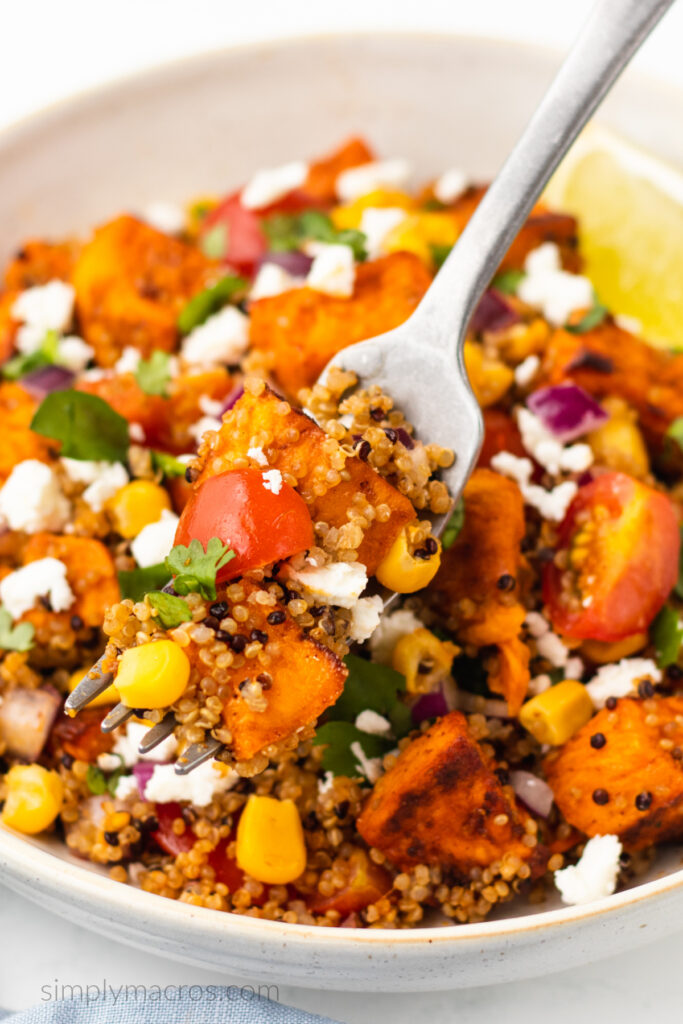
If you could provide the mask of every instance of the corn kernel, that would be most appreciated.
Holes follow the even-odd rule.
[[[456,220],[450,213],[438,212],[418,212],[408,216],[388,234],[382,246],[385,252],[408,251],[414,253],[431,269],[435,267],[433,247],[448,248],[455,244],[459,233]]]
[[[53,823],[61,809],[64,791],[62,781],[57,773],[36,764],[13,766],[7,774],[6,779],[7,794],[1,818],[4,824],[20,832],[27,834],[35,834],[44,830]]]
[[[556,746],[561,745],[591,719],[594,710],[593,703],[584,685],[577,681],[565,680],[529,700],[523,705],[519,714],[519,720],[523,727],[541,743]]]
[[[607,398],[602,405],[611,417],[604,424],[588,434],[586,438],[593,452],[596,462],[611,469],[624,472],[639,479],[647,478],[650,469],[648,452],[641,432],[637,423],[637,414],[620,398]]]
[[[610,643],[591,640],[584,641],[581,645],[581,654],[590,660],[598,664],[607,664],[619,661],[636,653],[641,650],[647,645],[649,638],[647,633],[637,633],[614,642]]]
[[[504,363],[485,354],[481,345],[467,341],[464,347],[464,356],[467,373],[474,394],[479,404],[484,408],[492,405],[502,399],[514,382],[514,371]]]
[[[436,552],[427,558],[416,558],[410,551],[408,545],[408,535],[405,529],[398,537],[376,570],[377,580],[384,586],[398,593],[413,593],[426,587],[437,573],[441,560],[441,548],[439,544]]]
[[[109,705],[118,703],[120,698],[117,689],[112,683],[105,691],[89,702],[88,707],[95,707]],[[69,692],[73,692],[82,680],[87,677],[88,669],[81,668],[72,673],[69,679],[68,686]]]
[[[239,867],[256,880],[270,884],[286,884],[298,878],[306,868],[306,849],[302,825],[296,804],[290,799],[279,800],[272,797],[251,795],[238,822],[236,845],[236,859]]]
[[[447,641],[441,641],[430,631],[424,628],[419,628],[414,631],[399,638],[393,650],[392,659],[393,668],[405,676],[407,689],[411,693],[424,693],[437,689],[441,683],[450,678],[452,662],[459,651],[457,646]]]
[[[140,479],[132,481],[120,489],[108,502],[107,506],[112,515],[116,530],[125,538],[135,538],[144,527],[159,520],[163,511],[171,509],[171,501],[168,493],[163,487],[149,480]]]
[[[151,709],[168,707],[181,697],[188,683],[190,672],[190,661],[179,645],[170,640],[166,639],[148,643],[127,649],[121,657],[116,678],[116,685],[121,701],[129,707]]]
[[[363,212],[370,208],[397,208],[409,210],[414,209],[416,204],[415,199],[406,193],[396,190],[376,190],[354,200],[351,204],[334,208],[330,214],[333,224],[338,230],[353,229],[359,228]]]

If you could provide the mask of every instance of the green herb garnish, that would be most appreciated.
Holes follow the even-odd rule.
[[[18,354],[4,363],[2,367],[2,373],[7,379],[16,380],[21,378],[32,372],[50,365],[54,365],[57,361],[57,357],[59,336],[55,330],[48,330],[39,348],[28,354]]]
[[[655,647],[657,663],[660,668],[665,668],[677,661],[683,639],[683,627],[678,611],[668,605],[663,607],[653,622],[650,633],[652,641]]]
[[[167,477],[170,478],[185,476],[187,465],[172,455],[161,451],[151,450],[151,456],[152,464],[155,470],[160,471]]]
[[[575,334],[582,334],[586,333],[603,322],[609,313],[608,309],[596,300],[593,306],[577,323],[566,325],[565,329],[569,332]]]
[[[189,607],[184,599],[159,591],[152,591],[147,594],[147,600],[153,609],[157,612],[157,616],[164,628],[169,629],[179,626],[182,622],[189,621],[192,617]]]
[[[231,301],[240,301],[246,293],[248,283],[245,278],[235,275],[227,275],[219,280],[216,284],[192,297],[183,308],[179,314],[177,323],[179,331],[183,334],[187,334],[203,323],[214,313]]]
[[[73,390],[64,390],[47,395],[36,412],[30,425],[33,431],[62,443],[61,455],[75,459],[114,462],[126,462],[129,445],[129,429],[127,420],[118,414],[109,404],[98,396]]]
[[[119,758],[120,764],[112,773],[107,773],[108,777],[98,766],[93,764],[89,765],[86,776],[86,782],[92,794],[97,795],[102,795],[107,791],[111,796],[115,796],[116,789],[118,782],[125,770],[125,765],[122,757],[117,754],[112,755]]]
[[[235,553],[216,536],[209,540],[205,550],[200,541],[196,538],[191,541],[189,546],[175,545],[166,560],[166,566],[174,576],[174,588],[178,594],[185,595],[191,592],[198,592],[206,599],[214,600],[216,596],[216,576],[218,571],[235,557]]]
[[[439,270],[449,255],[452,250],[453,246],[437,244],[431,244],[429,247],[436,270]]]
[[[331,244],[342,244],[350,246],[357,261],[361,261],[367,258],[365,234],[355,229],[337,230],[327,214],[314,210],[307,210],[300,214],[275,214],[265,219],[262,226],[269,241],[269,246],[272,251],[290,251],[299,249],[307,241],[319,241]]]
[[[363,732],[350,722],[344,721],[329,721],[317,729],[313,744],[325,746],[321,762],[322,769],[333,774],[351,777],[365,777],[359,766],[358,760],[351,749],[351,744],[358,743],[367,758],[382,757],[395,746],[395,740]]]
[[[409,709],[402,701],[400,696],[406,689],[406,678],[391,667],[374,663],[353,655],[347,655],[344,660],[348,670],[348,674],[343,691],[337,701],[326,713],[326,720],[353,722],[363,710],[372,710],[385,717],[391,723],[393,734],[397,740],[405,735],[413,728]]]
[[[136,602],[143,600],[146,594],[152,591],[158,590],[167,584],[170,578],[170,573],[165,563],[161,563],[150,567],[118,572],[118,578],[122,599],[130,599]]]
[[[526,275],[524,271],[517,269],[510,269],[501,272],[494,277],[490,286],[503,294],[508,295],[515,295],[519,285]]]
[[[446,525],[441,540],[443,550],[448,550],[454,543],[463,528],[465,519],[465,505],[462,496],[457,503]]]
[[[202,252],[208,259],[219,260],[225,258],[228,248],[229,232],[228,225],[224,223],[218,223],[211,228],[205,233],[200,236],[199,244]]]
[[[665,434],[665,437],[672,440],[683,450],[683,417],[677,417],[670,425]]]
[[[166,352],[159,350],[154,350],[148,360],[141,359],[135,372],[135,378],[140,388],[145,394],[168,397],[168,386],[172,378],[171,369],[171,356]]]
[[[13,627],[13,620],[8,610],[0,606],[0,650],[28,651],[34,646],[33,641],[35,630],[33,625],[28,622],[20,623]]]

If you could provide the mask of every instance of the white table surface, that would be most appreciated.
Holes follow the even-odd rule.
[[[480,0],[475,4],[452,0],[346,0],[342,3],[298,0],[118,0],[24,0],[3,11],[3,51],[0,66],[0,127],[62,96],[150,64],[234,42],[306,32],[359,28],[454,30],[524,39],[566,48],[590,6],[590,0],[551,5],[545,0]],[[507,1024],[539,1022],[551,1015],[554,1024],[574,1024],[579,1019],[605,1024],[658,1019],[681,1019],[680,966],[683,956],[683,934],[623,955],[543,979],[455,992],[408,995],[322,993],[280,986],[279,1000],[353,1024],[412,1024],[417,1018],[437,1024],[503,1021]],[[107,941],[59,919],[0,887],[0,1007],[20,1009],[40,1002],[43,985],[71,984],[152,985],[258,984],[258,978],[240,979],[178,965]],[[668,13],[666,23],[636,58],[640,68],[683,86],[680,46],[683,35],[683,3]]]

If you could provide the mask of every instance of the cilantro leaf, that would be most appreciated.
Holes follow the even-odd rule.
[[[129,440],[129,423],[105,401],[98,396],[69,389],[48,394],[35,413],[30,426],[35,432],[61,442],[62,446],[60,454],[75,459],[114,462],[125,462],[128,454]]]
[[[0,650],[28,651],[34,646],[33,641],[35,630],[33,625],[27,622],[12,626],[12,618],[8,610],[0,606]]]
[[[227,275],[219,280],[216,284],[200,292],[192,297],[182,309],[178,317],[177,325],[182,334],[187,334],[195,328],[203,323],[215,312],[231,301],[239,301],[246,293],[248,283],[245,278],[235,275]]]
[[[200,247],[204,255],[209,259],[220,260],[226,256],[228,248],[229,234],[228,224],[223,223],[218,223],[200,236]]]
[[[670,606],[664,606],[653,622],[650,632],[652,641],[655,647],[657,663],[660,668],[665,668],[673,664],[677,661],[683,639],[683,626],[678,611]]]
[[[87,768],[86,781],[91,793],[95,795],[103,795],[107,790],[107,783],[103,771],[96,765],[92,764]]]
[[[596,300],[592,308],[576,323],[566,325],[565,329],[569,332],[575,334],[582,334],[586,333],[603,322],[608,314],[608,309]]]
[[[441,540],[443,549],[448,550],[454,543],[463,528],[465,519],[465,508],[464,501],[461,497],[457,503],[445,527]]]
[[[206,599],[216,599],[216,577],[218,570],[235,557],[235,553],[216,536],[209,540],[205,551],[200,541],[196,538],[191,541],[189,546],[175,545],[166,560],[166,566],[174,576],[174,588],[178,594],[185,595],[194,591],[198,592]]]
[[[408,734],[413,726],[409,709],[402,701],[399,695],[407,689],[405,677],[390,667],[370,662],[365,659],[349,654],[344,660],[349,671],[342,694],[326,714],[327,721],[343,721],[354,723],[358,715],[366,709],[372,710],[390,720],[394,737],[398,739]]]
[[[171,379],[171,356],[166,352],[159,350],[154,350],[148,360],[141,359],[135,372],[135,378],[141,390],[146,394],[168,397],[168,386]]]
[[[159,621],[167,629],[175,628],[183,622],[188,621],[192,618],[191,613],[186,601],[182,598],[159,591],[152,591],[147,594],[147,599],[152,608],[156,610]]]
[[[141,601],[149,591],[158,590],[169,582],[170,574],[165,562],[145,568],[139,568],[132,570],[118,572],[118,578],[122,599],[128,598],[136,602]]]
[[[264,219],[262,226],[269,241],[269,246],[272,251],[292,251],[300,248],[305,241],[313,240],[333,244],[344,244],[350,246],[357,261],[366,260],[366,237],[362,232],[352,229],[337,230],[327,214],[316,210],[307,210],[299,214],[276,214]]]
[[[449,245],[431,244],[429,247],[431,252],[432,258],[436,269],[439,270],[450,253],[453,247]]]
[[[55,330],[48,330],[39,348],[28,354],[19,354],[8,360],[2,365],[2,373],[7,379],[16,380],[21,378],[34,371],[56,363],[59,337]]]
[[[675,441],[679,447],[683,449],[683,417],[677,417],[670,425],[665,434],[665,437]]]
[[[187,465],[172,455],[164,452],[152,450],[151,455],[152,464],[155,470],[160,471],[167,477],[170,478],[185,476]]]
[[[518,287],[521,282],[526,276],[525,272],[519,269],[509,269],[498,274],[492,279],[491,287],[505,295],[515,295]]]
[[[316,735],[313,741],[315,745],[324,745],[326,748],[322,755],[321,765],[324,771],[353,778],[365,778],[361,770],[356,757],[350,748],[353,743],[359,743],[367,758],[382,757],[396,745],[393,740],[363,732],[347,721],[329,721],[317,729]]]

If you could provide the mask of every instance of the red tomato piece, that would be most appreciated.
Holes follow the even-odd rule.
[[[199,539],[205,548],[211,537],[218,537],[232,548],[236,556],[219,571],[217,578],[219,582],[238,576],[248,570],[287,558],[313,546],[313,525],[305,502],[291,486],[281,481],[278,494],[266,488],[262,471],[255,469],[229,471],[206,479],[192,495],[182,512],[175,537],[175,543],[187,546],[193,538]]]
[[[234,267],[242,273],[249,275],[253,274],[260,259],[267,249],[267,239],[262,229],[260,220],[256,213],[242,206],[239,191],[224,199],[207,217],[202,227],[201,234],[202,238],[221,225],[226,231],[226,247],[222,258],[227,263]]]
[[[387,871],[372,862],[364,852],[358,851],[351,856],[352,863],[348,885],[328,897],[315,893],[309,900],[309,906],[313,913],[323,914],[330,910],[335,910],[344,918],[356,913],[385,896],[392,889],[392,880]]]
[[[677,518],[673,505],[667,496],[622,473],[609,471],[579,489],[559,530],[558,552],[566,562],[565,569],[552,562],[544,570],[543,595],[554,629],[571,639],[591,639],[607,642],[617,641],[632,634],[645,631],[663,605],[677,580],[680,542]]]

